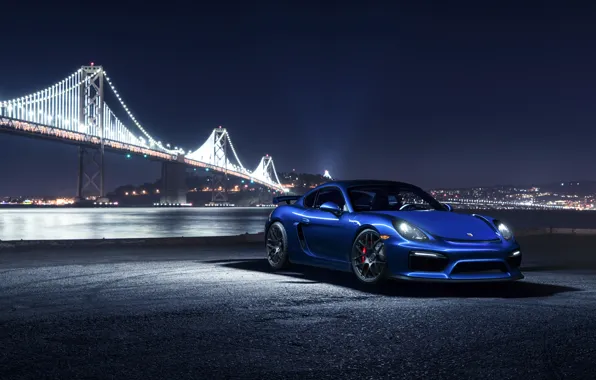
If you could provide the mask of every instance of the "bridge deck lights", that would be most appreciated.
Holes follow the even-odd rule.
[[[131,158],[133,153],[171,161],[175,160],[197,166],[210,165],[211,169],[244,178],[253,177],[252,183],[258,183],[274,190],[283,191],[270,155],[266,154],[254,171],[247,170],[240,161],[226,128],[220,125],[213,132],[211,137],[195,152],[189,151],[187,157],[180,157],[184,152],[184,148],[176,146],[174,150],[169,149],[171,145],[167,143],[165,148],[162,142],[155,139],[144,129],[116,89],[110,77],[102,66],[95,66],[93,61],[87,66],[83,66],[68,77],[43,90],[7,101],[0,102],[0,115],[8,119],[6,127],[66,140],[80,142],[96,146],[104,143],[110,148],[117,149],[126,154],[126,158]],[[112,91],[116,98],[116,103],[123,108],[132,124],[138,129],[133,129],[123,123],[110,108],[104,99],[104,84]],[[98,172],[87,173],[97,180],[91,187],[101,188],[99,192],[103,194],[103,169]],[[214,156],[214,150],[223,146],[231,149],[224,149],[217,160]],[[84,104],[84,118],[80,119],[80,104]],[[203,157],[195,157],[201,149],[205,150]],[[230,163],[232,155],[238,165]]]

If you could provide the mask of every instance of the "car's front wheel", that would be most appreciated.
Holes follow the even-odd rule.
[[[271,267],[276,270],[283,269],[289,265],[289,260],[287,238],[287,233],[282,223],[278,222],[274,222],[269,228],[267,232],[266,247],[267,259]]]
[[[353,272],[360,281],[367,284],[376,284],[386,280],[388,271],[384,243],[377,231],[373,229],[365,229],[358,234],[353,244],[351,256],[351,264]]]

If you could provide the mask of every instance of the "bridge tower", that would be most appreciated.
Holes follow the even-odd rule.
[[[259,204],[268,205],[273,203],[273,194],[270,189],[266,189],[262,188],[261,190],[260,188],[259,194],[258,201],[259,199]]]
[[[275,170],[275,167],[273,163],[273,158],[267,154],[268,155],[263,156],[259,165],[253,174],[258,177],[269,181],[273,178],[277,178],[277,174],[274,174]],[[273,194],[270,189],[266,189],[262,188],[259,193],[259,204],[272,204],[273,200]]]
[[[108,201],[104,198],[105,194],[104,181],[104,122],[103,118],[104,110],[104,71],[102,66],[95,66],[92,64],[88,66],[82,66],[82,72],[85,80],[79,85],[79,110],[78,121],[81,128],[91,135],[99,136],[100,144],[98,148],[81,145],[79,147],[79,166],[77,190],[77,201],[81,201],[91,197],[95,198],[99,201]]]
[[[215,128],[213,134],[213,163],[224,168],[224,173],[218,173],[214,172],[211,179],[212,195],[211,204],[224,204],[228,202],[228,196],[227,192],[228,178],[227,171],[228,167],[227,150],[227,129],[219,127],[220,128]]]
[[[273,178],[277,178],[277,174],[275,172],[275,167],[273,162],[273,158],[267,154],[267,155],[263,156],[257,168],[252,174],[256,177],[270,182]]]
[[[162,165],[161,179],[162,183],[161,189],[160,204],[165,205],[183,205],[187,203],[186,171],[186,168],[184,164],[184,155],[177,156],[177,162],[163,162]]]

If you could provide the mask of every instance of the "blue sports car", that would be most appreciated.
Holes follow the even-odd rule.
[[[273,269],[281,269],[293,263],[353,272],[360,281],[370,284],[378,283],[389,278],[409,280],[463,282],[520,280],[524,277],[520,270],[522,252],[510,229],[503,222],[487,216],[455,213],[449,205],[441,203],[420,188],[406,183],[387,181],[362,180],[329,182],[319,186],[302,196],[282,196],[275,198],[274,202],[280,204],[270,215],[265,227],[267,259]]]

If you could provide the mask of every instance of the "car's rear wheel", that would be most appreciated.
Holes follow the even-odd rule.
[[[376,284],[386,280],[388,271],[384,243],[378,232],[372,229],[365,229],[358,234],[353,244],[351,256],[351,264],[353,272],[360,281],[367,284]]]
[[[266,247],[267,259],[271,267],[276,270],[283,269],[289,265],[289,260],[287,238],[287,233],[282,223],[278,222],[274,222],[269,228],[267,232]]]

